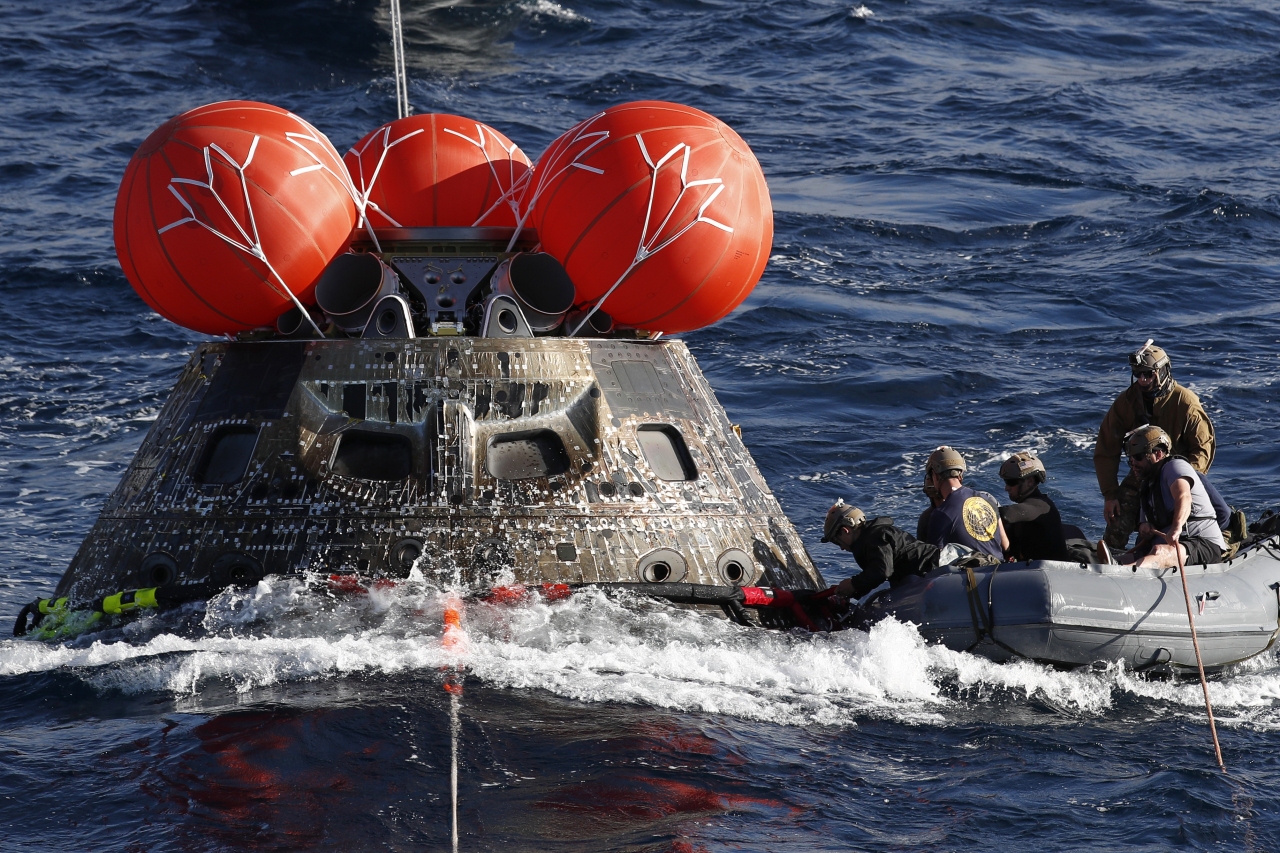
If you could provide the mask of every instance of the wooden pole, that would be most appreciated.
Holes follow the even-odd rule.
[[[1219,768],[1225,773],[1226,769],[1223,760],[1212,709],[1198,641],[1184,563],[1181,548],[1176,538],[1170,537],[1170,541],[1174,548],[1182,583],[1188,618],[1205,704],[1216,757]]]

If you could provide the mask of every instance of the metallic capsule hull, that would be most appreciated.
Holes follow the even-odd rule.
[[[494,583],[674,582],[818,589],[824,582],[684,344],[677,340],[443,337],[210,343],[198,347],[126,473],[56,589],[56,596],[83,602],[124,589],[249,583],[270,574],[343,573],[372,577],[404,577],[412,570],[479,589]]]

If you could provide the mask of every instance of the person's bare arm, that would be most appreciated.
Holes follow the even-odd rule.
[[[1174,541],[1178,540],[1190,515],[1192,506],[1192,487],[1191,480],[1186,477],[1180,477],[1171,484],[1170,489],[1174,502],[1174,519],[1169,531],[1170,539]]]

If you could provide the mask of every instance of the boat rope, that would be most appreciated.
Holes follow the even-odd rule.
[[[985,639],[990,639],[992,643],[1008,652],[1015,657],[1033,661],[1037,660],[1021,652],[996,637],[994,633],[994,622],[993,595],[994,580],[999,567],[997,563],[992,569],[988,584],[988,595],[985,609],[979,595],[978,586],[979,582],[971,565],[964,566],[967,577],[966,589],[976,640],[965,651],[970,652]],[[979,614],[983,624],[979,627]]]
[[[396,86],[397,117],[402,119],[411,114],[408,99],[408,89],[403,32],[403,22],[401,12],[400,0],[390,0],[390,10],[393,50],[394,73]]]
[[[459,661],[445,678],[444,687],[450,696],[451,770],[451,807],[452,847],[453,853],[458,852],[458,819],[457,815],[458,793],[458,745],[460,729],[460,703],[463,686],[463,667]],[[442,643],[444,650],[453,657],[460,657],[466,653],[467,638],[461,622],[465,604],[457,592],[451,591],[446,596],[443,615],[444,628]]]
[[[1201,685],[1216,757],[1219,768],[1225,773],[1226,769],[1223,760],[1214,717],[1209,695],[1194,619],[1182,551],[1176,537],[1171,537],[1161,531],[1156,531],[1168,539],[1173,546],[1177,559],[1178,572],[1181,578],[1191,636],[1195,653],[1200,681]]]
[[[964,566],[967,578],[966,587],[966,598],[968,603],[975,636],[975,641],[964,652],[970,652],[980,644],[986,635],[985,627],[980,625],[978,613],[981,604],[976,602],[977,588],[977,582],[975,574],[971,566]]]

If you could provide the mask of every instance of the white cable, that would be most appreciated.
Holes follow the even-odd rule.
[[[456,693],[450,695],[451,705],[450,723],[451,739],[451,771],[452,847],[453,853],[458,853],[458,822],[457,815],[458,793],[458,743],[460,731],[459,709],[460,703],[459,697]]]
[[[410,113],[408,98],[408,90],[407,75],[403,37],[403,24],[400,4],[400,0],[390,0],[390,10],[392,34],[394,71],[396,86],[396,97],[398,118],[406,118]]]
[[[519,201],[517,197],[516,180],[514,176],[515,162],[513,154],[519,147],[514,143],[507,149],[492,133],[486,136],[483,125],[475,124],[479,139],[474,140],[455,130],[444,128],[443,132],[453,135],[479,148],[485,159],[495,183],[501,188],[503,181],[487,149],[488,140],[492,140],[502,150],[507,154],[508,173],[507,178],[508,187],[493,204],[478,217],[473,226],[477,226],[494,210],[504,203],[511,207],[514,216],[519,216]]]

